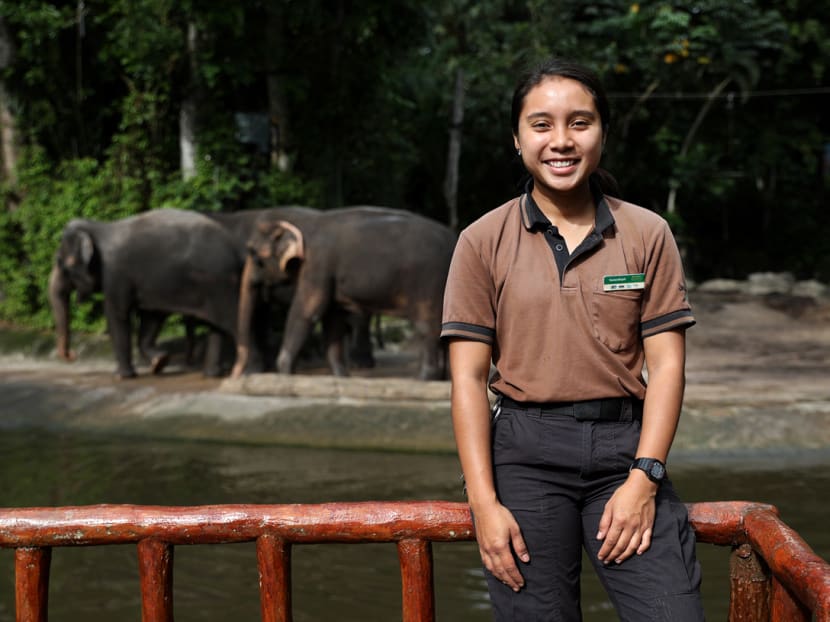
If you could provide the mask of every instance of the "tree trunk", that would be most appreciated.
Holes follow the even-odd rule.
[[[458,215],[457,196],[459,177],[459,164],[461,152],[462,128],[464,113],[465,81],[463,69],[459,67],[456,72],[453,99],[453,104],[449,134],[449,139],[446,174],[443,189],[448,211],[448,219],[450,228],[457,231],[458,227]]]
[[[681,160],[685,157],[703,120],[714,102],[724,89],[731,81],[732,77],[727,77],[716,86],[709,94],[688,131],[678,155]],[[680,184],[675,180],[671,180],[669,193],[666,206],[666,213],[673,214],[676,210],[676,199]]]
[[[15,189],[17,182],[17,171],[20,148],[17,129],[17,122],[11,106],[11,100],[4,83],[0,79],[0,143],[2,163],[2,179],[10,188]],[[14,59],[14,45],[2,17],[0,17],[0,72],[6,70],[12,63]],[[11,210],[16,209],[19,204],[19,200],[14,192],[8,194],[8,201],[7,208]]]
[[[286,100],[283,86],[284,76],[280,75],[277,62],[273,60],[281,54],[284,44],[282,33],[282,19],[278,9],[268,8],[266,30],[270,50],[266,81],[267,90],[270,139],[270,158],[271,166],[282,172],[288,172],[292,166],[288,153],[288,147],[290,139]]]
[[[180,165],[183,179],[187,181],[196,175],[197,142],[196,138],[197,134],[196,123],[198,92],[198,66],[196,57],[198,32],[194,23],[189,22],[187,28],[187,52],[190,69],[190,86],[182,103],[179,118]]]

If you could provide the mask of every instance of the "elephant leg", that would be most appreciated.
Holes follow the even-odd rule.
[[[350,363],[359,368],[375,368],[375,361],[372,350],[371,331],[371,322],[372,316],[368,314],[353,314],[350,319],[351,335],[348,354]]]
[[[436,323],[429,321],[415,321],[414,327],[421,340],[421,364],[419,374],[420,380],[439,380],[444,379],[446,374],[443,363],[443,359],[441,355],[442,345],[440,338],[440,333],[435,330]],[[440,326],[440,321],[436,326]]]
[[[139,352],[143,360],[150,365],[152,374],[159,374],[169,362],[170,356],[166,350],[161,349],[156,346],[157,339],[167,315],[166,313],[149,311],[139,312],[138,341],[138,346]]]
[[[333,375],[342,377],[349,376],[345,362],[344,342],[348,326],[346,312],[341,309],[331,307],[323,318],[323,335],[326,348],[326,357]]]
[[[273,368],[273,359],[277,356],[270,344],[272,340],[271,332],[271,320],[273,312],[272,305],[259,299],[254,307],[251,332],[252,336],[249,352],[248,363],[246,369],[247,373],[254,373],[267,371],[269,367]]]
[[[105,310],[112,347],[117,363],[116,375],[123,379],[136,377],[136,373],[132,363],[131,317],[129,309],[121,310],[116,308],[105,300]]]
[[[194,352],[196,344],[196,329],[197,321],[193,318],[186,315],[183,319],[185,330],[185,349],[184,356],[186,365],[191,366],[194,360]]]
[[[224,337],[223,333],[215,328],[211,328],[207,338],[207,344],[205,354],[204,369],[203,374],[208,377],[218,377],[222,376],[222,353]]]
[[[283,339],[277,359],[277,372],[287,374],[293,373],[297,357],[303,345],[310,334],[313,324],[312,320],[304,314],[303,309],[294,297],[285,325]]]

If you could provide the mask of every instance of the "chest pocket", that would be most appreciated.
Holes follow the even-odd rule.
[[[637,342],[640,336],[641,303],[643,296],[643,290],[625,290],[609,292],[595,290],[591,294],[591,315],[594,333],[595,337],[609,349],[613,352],[620,352],[630,350]]]

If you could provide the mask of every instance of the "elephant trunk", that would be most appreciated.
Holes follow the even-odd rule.
[[[248,362],[250,350],[251,326],[256,299],[255,287],[252,281],[254,271],[252,258],[248,256],[245,262],[240,282],[240,289],[237,325],[237,332],[236,341],[237,345],[236,360],[231,373],[231,378],[237,378],[242,375]]]
[[[53,267],[49,277],[48,294],[56,329],[57,352],[60,357],[68,361],[75,360],[75,355],[70,348],[69,296],[71,291],[71,287],[57,263]]]

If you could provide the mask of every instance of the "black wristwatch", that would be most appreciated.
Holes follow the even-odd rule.
[[[660,461],[653,458],[637,458],[631,465],[630,470],[639,469],[645,472],[650,481],[660,484],[666,477],[666,466]]]

